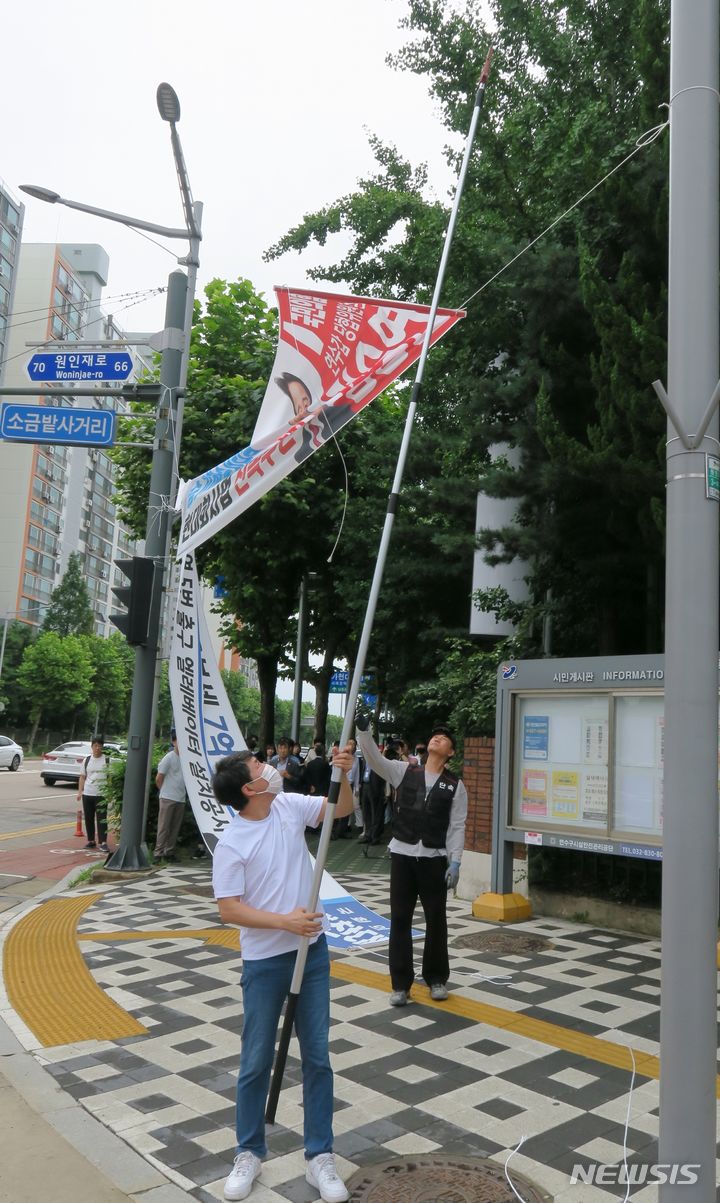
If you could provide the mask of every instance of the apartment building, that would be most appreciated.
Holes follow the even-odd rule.
[[[13,305],[24,213],[24,207],[0,178],[0,386],[3,381],[3,364],[6,357],[6,343],[8,335],[9,316]]]
[[[0,589],[0,611],[37,626],[73,552],[81,556],[98,634],[109,635],[112,631],[107,615],[114,607],[110,590],[114,573],[113,558],[134,554],[136,546],[117,518],[113,500],[113,464],[100,448],[0,442]],[[109,259],[103,248],[94,244],[22,244],[15,272],[14,302],[6,332],[3,387],[28,387],[25,365],[32,350],[28,343],[109,339],[119,336],[115,326],[101,311],[101,293],[107,282]],[[45,405],[107,408],[108,398],[83,397],[77,401],[60,387],[42,394]]]

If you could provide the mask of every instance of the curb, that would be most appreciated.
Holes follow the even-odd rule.
[[[12,1088],[35,1113],[106,1178],[109,1183],[137,1203],[197,1203],[196,1198],[168,1178],[164,1173],[83,1108],[81,1104],[60,1088],[37,1059],[35,1054],[24,1047],[4,1018],[0,1014],[0,1071]],[[4,941],[9,931],[30,909],[66,889],[69,881],[78,874],[76,867],[57,883],[42,893],[19,903],[0,920],[0,963]],[[0,978],[0,997],[5,994]]]

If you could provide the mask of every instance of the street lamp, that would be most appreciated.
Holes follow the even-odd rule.
[[[188,254],[178,259],[178,264],[187,268],[187,274],[175,270],[169,276],[165,321],[161,344],[160,396],[156,418],[144,554],[155,563],[156,573],[149,619],[147,645],[136,647],[120,843],[105,867],[118,870],[138,870],[149,864],[144,841],[145,811],[159,679],[159,638],[162,592],[158,585],[169,559],[171,529],[170,512],[175,497],[182,422],[182,396],[187,377],[193,308],[201,237],[202,204],[193,201],[176,124],[181,113],[177,96],[170,85],[162,82],[157,91],[158,110],[162,119],[170,124],[172,148],[183,205],[185,228],[168,227],[64,198],[48,189],[34,185],[21,185],[21,192],[48,203],[56,203],[140,230],[189,242]]]

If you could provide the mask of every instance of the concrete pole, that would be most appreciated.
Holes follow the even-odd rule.
[[[718,502],[706,498],[706,454],[718,455],[718,421],[716,412],[696,449],[692,441],[718,381],[718,0],[673,0],[671,13],[669,309],[668,330],[668,395],[681,430],[668,423],[667,473],[665,716],[660,1118],[659,1162],[700,1165],[698,1184],[659,1186],[661,1202],[715,1203],[716,1112],[718,840]]]
[[[178,400],[177,392],[181,378],[183,351],[183,334],[186,311],[187,277],[178,270],[169,276],[165,321],[165,331],[170,345],[163,351],[160,377],[161,391],[156,422],[144,554],[155,561],[156,569],[147,646],[137,647],[132,693],[120,843],[105,867],[115,870],[136,870],[148,866],[148,857],[144,835],[150,761],[153,743],[155,698],[154,683],[159,644],[163,573],[168,552],[170,525],[169,501],[174,480],[175,437]]]
[[[5,615],[4,622],[4,626],[2,639],[2,643],[0,647],[0,678],[2,675],[2,667],[3,669],[5,651],[9,622],[12,614],[9,612]]]
[[[304,574],[301,580],[299,599],[298,622],[293,702],[291,725],[291,737],[294,742],[300,742],[300,726],[305,650],[307,620],[306,615],[307,591],[307,578]]]

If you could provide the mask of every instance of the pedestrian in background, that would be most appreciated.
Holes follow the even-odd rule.
[[[96,849],[95,827],[97,821],[97,833],[101,851],[108,852],[107,837],[107,806],[105,798],[108,762],[104,752],[104,738],[100,735],[93,735],[91,742],[91,755],[85,758],[83,769],[78,782],[77,800],[82,802],[87,837],[86,850]]]
[[[283,780],[283,791],[288,792],[297,792],[302,793],[303,788],[301,778],[301,765],[299,760],[291,754],[289,738],[281,736],[277,745],[277,754],[271,757],[268,754],[268,763],[278,771]]]
[[[175,730],[171,730],[171,750],[159,761],[156,778],[156,783],[159,793],[159,807],[157,831],[153,863],[164,861],[175,862],[175,848],[185,811],[186,793]]]

